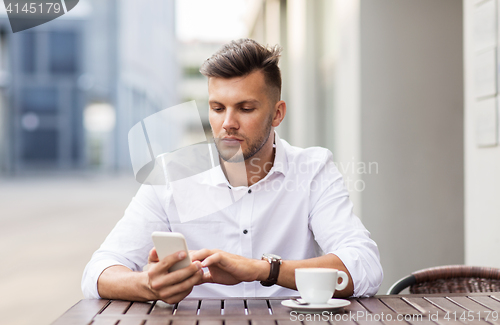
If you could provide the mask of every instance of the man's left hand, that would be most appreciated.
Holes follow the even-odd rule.
[[[193,261],[201,261],[202,267],[208,267],[209,271],[204,273],[202,282],[216,283],[228,285],[233,285],[242,282],[250,282],[258,280],[264,280],[268,277],[270,265],[267,261],[246,258],[241,256],[228,253],[221,250],[215,250],[204,249],[197,251],[192,251],[190,255]]]

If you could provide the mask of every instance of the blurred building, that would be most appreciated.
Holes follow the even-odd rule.
[[[175,32],[175,1],[151,0],[144,1],[126,0],[114,0],[115,7],[110,11],[120,13],[117,17],[117,65],[115,66],[117,79],[116,99],[117,119],[117,127],[115,131],[116,152],[114,162],[118,168],[127,168],[131,165],[127,142],[129,129],[142,119],[161,110],[180,103],[178,92],[180,73],[177,62],[177,42]],[[172,137],[179,137],[181,126],[173,119],[165,128],[171,130]],[[104,1],[92,0],[100,5],[109,5],[108,1]]]
[[[0,121],[3,131],[0,135],[1,170],[5,173],[16,174],[31,170],[71,170],[92,167],[130,170],[127,136],[129,129],[143,118],[178,102],[177,87],[179,72],[176,66],[176,51],[174,7],[175,2],[154,0],[139,3],[131,0],[83,0],[70,12],[54,20],[34,28],[13,34],[5,13],[0,18]]]
[[[181,71],[181,77],[179,91],[181,97],[181,101],[184,102],[195,100],[205,132],[211,135],[211,130],[208,118],[208,113],[209,109],[208,102],[207,79],[199,72],[201,64],[215,53],[224,43],[196,41],[189,42],[183,42],[179,44],[178,60]],[[187,126],[188,130],[196,128]],[[199,123],[197,120],[190,123]]]
[[[417,269],[438,265],[464,263],[464,139],[462,2],[454,0],[376,0],[263,0],[250,2],[254,6],[249,16],[250,36],[263,43],[280,44],[285,48],[281,64],[284,74],[283,98],[287,103],[287,116],[279,131],[281,136],[297,146],[321,145],[330,149],[347,183],[355,209],[379,245],[385,277],[381,292],[385,291],[393,282]]]
[[[80,166],[84,158],[83,128],[81,119],[84,103],[83,95],[78,86],[78,78],[83,72],[82,41],[85,25],[84,19],[60,19],[57,24],[45,25],[18,33],[12,34],[8,20],[4,15],[1,20],[1,52],[6,63],[2,73],[4,77],[3,82],[2,118],[3,126],[2,143],[3,169],[12,172],[32,168]]]

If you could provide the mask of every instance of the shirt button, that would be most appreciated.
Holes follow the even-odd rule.
[[[249,231],[245,229],[244,231],[243,229],[243,234],[247,234],[248,232]]]
[[[250,188],[248,191],[249,195],[252,191]]]
[[[231,186],[228,185],[228,188],[231,189]]]

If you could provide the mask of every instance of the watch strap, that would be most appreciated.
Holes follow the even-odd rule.
[[[268,279],[264,281],[261,281],[261,285],[266,286],[271,286],[277,283],[278,278],[280,269],[281,261],[281,259],[270,258],[268,260],[270,264],[270,271]]]

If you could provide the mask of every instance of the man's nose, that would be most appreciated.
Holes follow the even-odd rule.
[[[234,110],[230,109],[226,109],[226,113],[224,117],[224,121],[222,126],[226,131],[227,132],[231,129],[238,129],[239,127],[236,111],[235,113]]]

